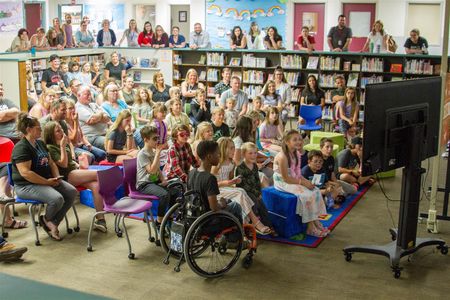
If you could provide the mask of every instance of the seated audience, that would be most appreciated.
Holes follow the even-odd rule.
[[[52,21],[52,25],[54,26],[50,28],[56,32],[57,36],[57,38],[58,44],[65,48],[66,43],[66,39],[65,34],[62,29],[61,27],[59,18],[55,18]]]
[[[231,88],[230,84],[231,74],[231,69],[227,67],[226,67],[222,69],[222,81],[221,81],[214,86],[214,89],[215,101],[211,101],[211,108],[214,108],[220,105],[220,98],[222,93],[227,90]]]
[[[76,158],[82,155],[86,156],[90,165],[94,162],[100,162],[106,158],[106,152],[92,145],[91,144],[83,133],[81,129],[80,123],[78,119],[79,118],[78,114],[75,109],[75,103],[71,100],[67,100],[66,103],[67,109],[66,118],[65,120],[67,124],[68,132],[68,137],[70,141],[74,147],[74,151]]]
[[[339,101],[336,105],[336,117],[338,121],[339,130],[348,140],[351,138],[349,134],[349,130],[353,128],[352,132],[356,131],[356,129],[359,117],[359,104],[356,99],[356,90],[353,88],[347,88],[345,91],[345,96],[344,100]]]
[[[179,35],[179,30],[180,30],[178,26],[173,26],[172,29],[172,33],[169,38],[169,47],[172,48],[185,48],[186,46],[186,41],[184,36],[180,34]]]
[[[314,36],[310,35],[309,32],[309,27],[307,26],[303,26],[302,29],[301,33],[297,38],[297,40],[295,44],[299,50],[303,50],[308,52],[310,53],[315,50],[315,41]]]
[[[256,166],[255,160],[252,160],[253,156],[251,148],[252,143],[244,143],[243,150],[244,159],[241,165],[236,168],[233,162],[235,147],[231,138],[223,137],[218,140],[220,152],[220,158],[219,165],[212,170],[212,173],[216,175],[221,193],[220,196],[238,203],[242,209],[242,216],[245,223],[248,223],[247,219],[252,223],[258,233],[262,235],[272,234],[276,235],[271,222],[268,216],[268,212],[262,200],[261,185],[259,179],[258,171],[252,172]]]
[[[102,73],[100,69],[100,63],[97,61],[95,61],[91,63],[91,83],[98,89],[96,90],[100,92],[99,85],[101,79]]]
[[[219,138],[224,137],[229,137],[230,135],[230,130],[229,126],[225,123],[224,122],[224,118],[225,112],[222,108],[218,107],[217,107],[212,110],[212,120],[211,124],[213,129],[213,140],[217,141]]]
[[[319,105],[323,108],[325,105],[325,95],[324,93],[318,86],[317,80],[315,76],[311,74],[307,78],[307,84],[303,90],[301,94],[301,105]]]
[[[140,33],[137,27],[137,23],[135,19],[131,19],[129,22],[129,27],[125,30],[119,43],[119,47],[121,45],[125,38],[126,38],[127,42],[127,47],[139,47],[138,38]]]
[[[201,88],[196,90],[196,98],[193,99],[191,103],[191,118],[190,118],[194,127],[196,127],[199,123],[204,122],[210,122],[211,118],[210,105],[206,97],[206,91]]]
[[[68,65],[69,69],[70,70],[66,73],[67,79],[70,83],[71,80],[76,79],[82,82],[82,80],[80,70],[80,65],[78,61],[70,61]]]
[[[262,100],[260,96],[255,96],[253,99],[252,104],[252,108],[250,112],[255,111],[258,113],[259,113],[261,119],[265,119],[266,114],[267,113],[262,110]]]
[[[276,85],[274,81],[272,80],[268,80],[264,86],[262,92],[260,96],[262,101],[262,109],[267,112],[268,108],[271,107],[277,107],[279,111],[282,111],[283,107],[283,102],[282,104],[281,96],[277,93],[276,89]]]
[[[280,120],[279,110],[275,107],[270,107],[267,111],[266,117],[264,121],[259,128],[260,140],[262,144],[263,148],[267,150],[274,156],[282,151],[281,146],[281,142],[283,135],[283,126]]]
[[[157,130],[155,127],[146,125],[140,129],[140,133],[144,141],[144,147],[139,152],[137,156],[137,164],[136,189],[143,194],[153,195],[159,198],[158,210],[156,224],[160,225],[168,207],[170,207],[175,203],[175,199],[177,195],[177,189],[167,189],[167,181],[160,169],[160,159],[162,152],[166,147],[166,144],[162,144],[158,143],[159,138]]]
[[[124,100],[120,99],[119,98],[119,89],[117,85],[113,83],[109,83],[105,88],[104,94],[105,100],[102,104],[102,107],[104,110],[108,115],[113,122],[115,121],[119,113],[123,110],[127,109],[129,107],[128,106]]]
[[[17,131],[17,127],[16,122],[20,111],[18,107],[10,100],[4,97],[4,90],[3,83],[0,83],[0,136],[15,140],[19,139],[19,134]]]
[[[30,39],[31,48],[35,48],[37,50],[49,50],[50,48],[48,41],[45,35],[45,29],[41,27],[40,27],[36,29],[36,34],[32,35]]]
[[[152,98],[152,92],[145,88],[141,87],[138,90],[135,96],[134,103],[131,109],[135,119],[137,123],[137,127],[141,127],[145,125],[148,125],[151,121],[153,103]]]
[[[59,70],[60,66],[60,59],[58,55],[54,54],[53,54],[49,57],[50,67],[43,72],[41,80],[41,85],[42,91],[44,91],[48,88],[53,85],[58,85],[62,88],[64,86],[63,75],[61,71]]]
[[[44,129],[47,123],[52,121],[56,122],[60,125],[64,132],[64,134],[68,135],[68,126],[65,120],[66,118],[67,110],[66,101],[64,100],[59,99],[54,101],[53,101],[50,107],[50,113],[40,119],[39,120],[41,128]]]
[[[190,33],[190,40],[189,45],[191,49],[206,48],[211,48],[209,33],[205,31],[202,29],[202,25],[199,23],[195,23],[194,26],[194,31]]]
[[[152,47],[152,43],[154,38],[154,34],[153,32],[151,23],[147,21],[144,25],[143,31],[139,34],[138,39],[138,43],[140,47]]]
[[[19,29],[18,34],[13,40],[9,49],[8,48],[8,52],[15,52],[28,51],[32,48],[30,43],[27,29],[23,28]]]
[[[178,125],[173,129],[171,134],[173,143],[169,148],[168,155],[168,161],[165,166],[165,170],[168,179],[177,178],[181,180],[186,183],[188,179],[188,175],[191,167],[197,168],[199,164],[197,160],[193,154],[190,144],[188,142],[190,135],[190,131],[188,126],[184,125]],[[200,159],[203,157],[199,155]]]
[[[197,146],[201,141],[206,140],[213,140],[213,130],[212,125],[208,122],[201,122],[196,129],[194,139],[191,144],[192,145],[191,147],[194,155],[198,160],[198,156],[196,154],[196,150]]]
[[[329,234],[329,230],[320,223],[319,216],[326,214],[326,208],[320,190],[313,185],[310,181],[302,176],[300,167],[301,159],[298,151],[301,141],[301,135],[295,130],[291,130],[285,133],[283,140],[282,152],[278,153],[274,162],[274,185],[276,189],[285,192],[294,194],[298,198],[297,203],[297,212],[302,218],[302,222],[307,224],[307,234],[318,237],[323,237]]]
[[[240,206],[237,202],[228,202],[223,198],[218,198],[220,192],[216,177],[211,172],[211,168],[219,163],[220,154],[217,142],[211,141],[204,141],[199,144],[198,151],[199,151],[200,163],[197,168],[192,170],[189,174],[188,189],[196,191],[200,193],[202,201],[206,211],[218,211],[222,210],[227,211],[234,215],[242,223],[242,210]]]
[[[104,79],[106,80],[110,80],[108,79],[113,78],[122,84],[123,80],[126,76],[126,68],[124,64],[120,62],[118,53],[117,52],[113,52],[110,57],[111,58],[110,62],[107,63],[104,70]]]
[[[371,32],[370,32],[361,52],[380,53],[386,53],[388,48],[387,45],[389,36],[384,29],[384,27],[383,23],[379,20],[378,20],[373,24],[372,28]]]
[[[51,89],[47,89],[47,90],[42,92],[39,98],[37,103],[33,106],[29,112],[30,116],[35,117],[33,118],[39,119],[49,114],[49,112],[51,104],[55,99],[56,93]]]
[[[361,161],[363,150],[363,141],[361,137],[353,137],[350,145],[348,149],[345,149],[339,152],[337,156],[337,172],[336,176],[338,179],[353,185],[358,189],[359,185],[361,185],[367,182],[371,185],[375,180],[369,176],[365,177],[361,176]]]
[[[267,29],[267,34],[264,39],[264,45],[266,49],[271,50],[278,50],[282,48],[282,38],[278,33],[277,28],[273,26],[272,26]]]
[[[97,36],[97,43],[99,47],[103,47],[114,46],[116,41],[116,37],[115,32],[111,29],[110,28],[110,22],[107,18],[102,21],[102,29],[99,30]]]
[[[103,200],[99,193],[99,188],[97,180],[97,171],[93,170],[81,169],[79,165],[72,159],[72,155],[70,147],[70,140],[64,132],[59,123],[52,121],[45,125],[43,135],[44,142],[46,143],[48,153],[58,168],[59,174],[63,176],[65,181],[74,186],[81,186],[90,189],[93,195],[95,209],[98,212],[103,210]],[[97,219],[94,224],[95,228],[102,232],[106,232],[107,230],[106,222],[103,215],[97,215]]]
[[[181,107],[181,101],[176,99],[172,99],[171,101],[170,99],[169,114],[165,117],[165,122],[168,128],[168,132],[170,136],[173,130],[174,130],[176,126],[183,125],[188,127],[189,129],[190,124],[190,120],[187,114],[183,113]]]
[[[58,34],[56,30],[53,28],[49,28],[49,29],[47,32],[46,38],[47,38],[50,49],[57,50],[63,50],[64,48],[64,37],[60,34]]]
[[[415,28],[410,31],[410,37],[406,40],[404,45],[405,49],[406,54],[428,54],[428,43],[426,39],[420,36],[420,30]]]
[[[338,25],[334,27],[331,27],[327,36],[328,40],[328,44],[330,51],[337,52],[343,52],[347,51],[350,46],[352,39],[352,29],[346,26],[346,17],[343,15],[339,15],[338,20]]]
[[[339,75],[335,77],[335,85],[336,89],[332,90],[331,93],[331,99],[333,104],[336,104],[337,102],[345,100],[345,96],[346,84],[345,77],[341,75]]]
[[[197,89],[201,88],[205,89],[204,85],[198,81],[198,74],[196,70],[194,69],[189,69],[186,74],[186,78],[185,79],[181,84],[181,90],[183,106],[183,108],[185,104],[190,104],[191,100],[195,98]]]
[[[168,140],[168,129],[166,124],[164,120],[167,112],[167,110],[166,106],[162,103],[156,103],[153,107],[151,119],[152,121],[152,126],[156,127],[158,139],[158,144],[167,144]]]
[[[155,32],[154,37],[152,41],[152,47],[155,48],[162,48],[169,47],[169,39],[167,34],[164,30],[161,25],[157,25],[155,28]]]
[[[291,85],[287,81],[284,75],[284,71],[281,66],[277,66],[274,71],[274,80],[275,84],[276,92],[281,98],[281,103],[283,108],[281,112],[281,118],[284,123],[286,123],[288,119],[288,111],[290,110],[290,106],[292,101],[298,101],[298,99],[292,99],[292,92]]]
[[[247,39],[245,35],[244,35],[240,26],[236,26],[232,29],[230,37],[230,48],[234,50],[239,49],[247,49]]]
[[[91,48],[95,45],[95,41],[93,35],[88,29],[88,25],[87,21],[82,21],[79,30],[76,32],[75,37],[76,42],[79,48]]]
[[[91,93],[88,87],[82,87],[78,92],[78,101],[75,106],[78,115],[81,128],[82,132],[86,137],[90,144],[102,150],[105,150],[104,146],[105,144],[105,136],[108,125],[111,121],[109,116],[100,106],[95,103],[91,101]]]
[[[257,22],[253,21],[250,26],[246,40],[247,42],[247,48],[250,50],[264,50],[265,48],[264,42],[263,39],[264,39],[263,34],[259,29]]]
[[[74,200],[77,195],[77,190],[70,184],[60,178],[60,174],[56,165],[47,151],[45,144],[40,140],[41,136],[41,128],[39,122],[36,118],[28,116],[26,113],[19,113],[17,129],[23,134],[23,137],[14,147],[11,160],[12,164],[12,177],[15,184],[15,191],[18,196],[25,199],[32,199],[40,201],[47,204],[45,215],[39,217],[40,224],[52,239],[56,241],[62,240],[58,228],[60,223],[72,205]]]
[[[225,109],[226,105],[226,100],[230,98],[234,98],[236,100],[236,104],[235,109],[239,112],[239,116],[242,116],[246,114],[248,109],[248,96],[241,88],[241,79],[237,76],[232,76],[230,84],[231,88],[225,91],[221,94],[220,101],[220,106]]]
[[[152,100],[155,102],[166,102],[170,99],[171,99],[169,92],[169,91],[171,87],[165,83],[163,74],[160,72],[156,72],[153,76],[153,83],[150,87],[151,92],[152,90],[153,96]]]
[[[122,88],[119,92],[119,99],[123,99],[126,103],[128,106],[132,106],[134,102],[137,95],[135,89],[133,88],[134,86],[134,82],[132,77],[126,77]],[[150,99],[147,99],[151,101],[151,96]]]
[[[224,121],[225,123],[230,129],[232,132],[235,128],[239,117],[239,112],[235,109],[236,105],[236,101],[235,98],[228,98],[226,101],[225,109],[224,114]]]
[[[132,117],[131,113],[127,108],[118,114],[117,118],[113,124],[109,129],[106,135],[105,145],[105,149],[107,154],[107,161],[113,163],[122,163],[123,160],[135,158],[137,155],[138,151],[136,147],[133,135],[133,130],[131,124]]]

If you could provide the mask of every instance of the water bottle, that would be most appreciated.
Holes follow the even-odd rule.
[[[427,48],[425,44],[422,44],[422,45],[421,49],[423,54],[427,54],[428,52]]]
[[[31,56],[34,57],[36,56],[36,48],[34,47],[33,46],[30,50]]]
[[[328,194],[325,196],[326,200],[326,205],[328,209],[333,208],[334,204],[334,201],[330,194]]]
[[[380,43],[377,43],[376,48],[376,53],[380,53],[381,51],[381,47]]]
[[[373,53],[374,47],[374,43],[372,42],[370,42],[370,53]]]

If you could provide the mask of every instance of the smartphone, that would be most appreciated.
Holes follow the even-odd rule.
[[[65,177],[61,175],[60,175],[55,178],[59,179],[63,179]]]

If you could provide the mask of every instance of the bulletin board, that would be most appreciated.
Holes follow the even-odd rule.
[[[8,2],[0,2],[0,32],[16,32],[23,27],[23,6],[22,1],[10,1]]]
[[[245,1],[233,0],[205,0],[206,8],[206,29],[210,36],[211,44],[213,48],[229,48],[230,32],[234,26],[240,26],[244,33],[247,34],[250,28],[250,24],[255,21],[259,24],[259,29],[265,32],[266,28],[274,25],[283,39],[283,45],[285,45],[286,33],[286,6],[287,0],[249,0]]]

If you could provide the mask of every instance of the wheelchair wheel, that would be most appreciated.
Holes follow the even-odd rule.
[[[178,220],[179,216],[176,213],[179,208],[180,208],[181,204],[179,203],[175,203],[167,212],[164,217],[161,223],[160,230],[160,238],[161,246],[166,253],[169,251],[170,247],[170,228],[173,220]],[[180,257],[182,253],[171,250],[171,254],[176,257],[178,258]]]
[[[183,248],[186,261],[189,266],[194,272],[203,277],[210,278],[221,276],[230,270],[236,263],[241,255],[243,239],[244,236],[242,227],[239,221],[230,213],[221,211],[222,212],[209,212],[196,219],[190,227],[186,235]],[[199,252],[199,245],[203,247]]]

